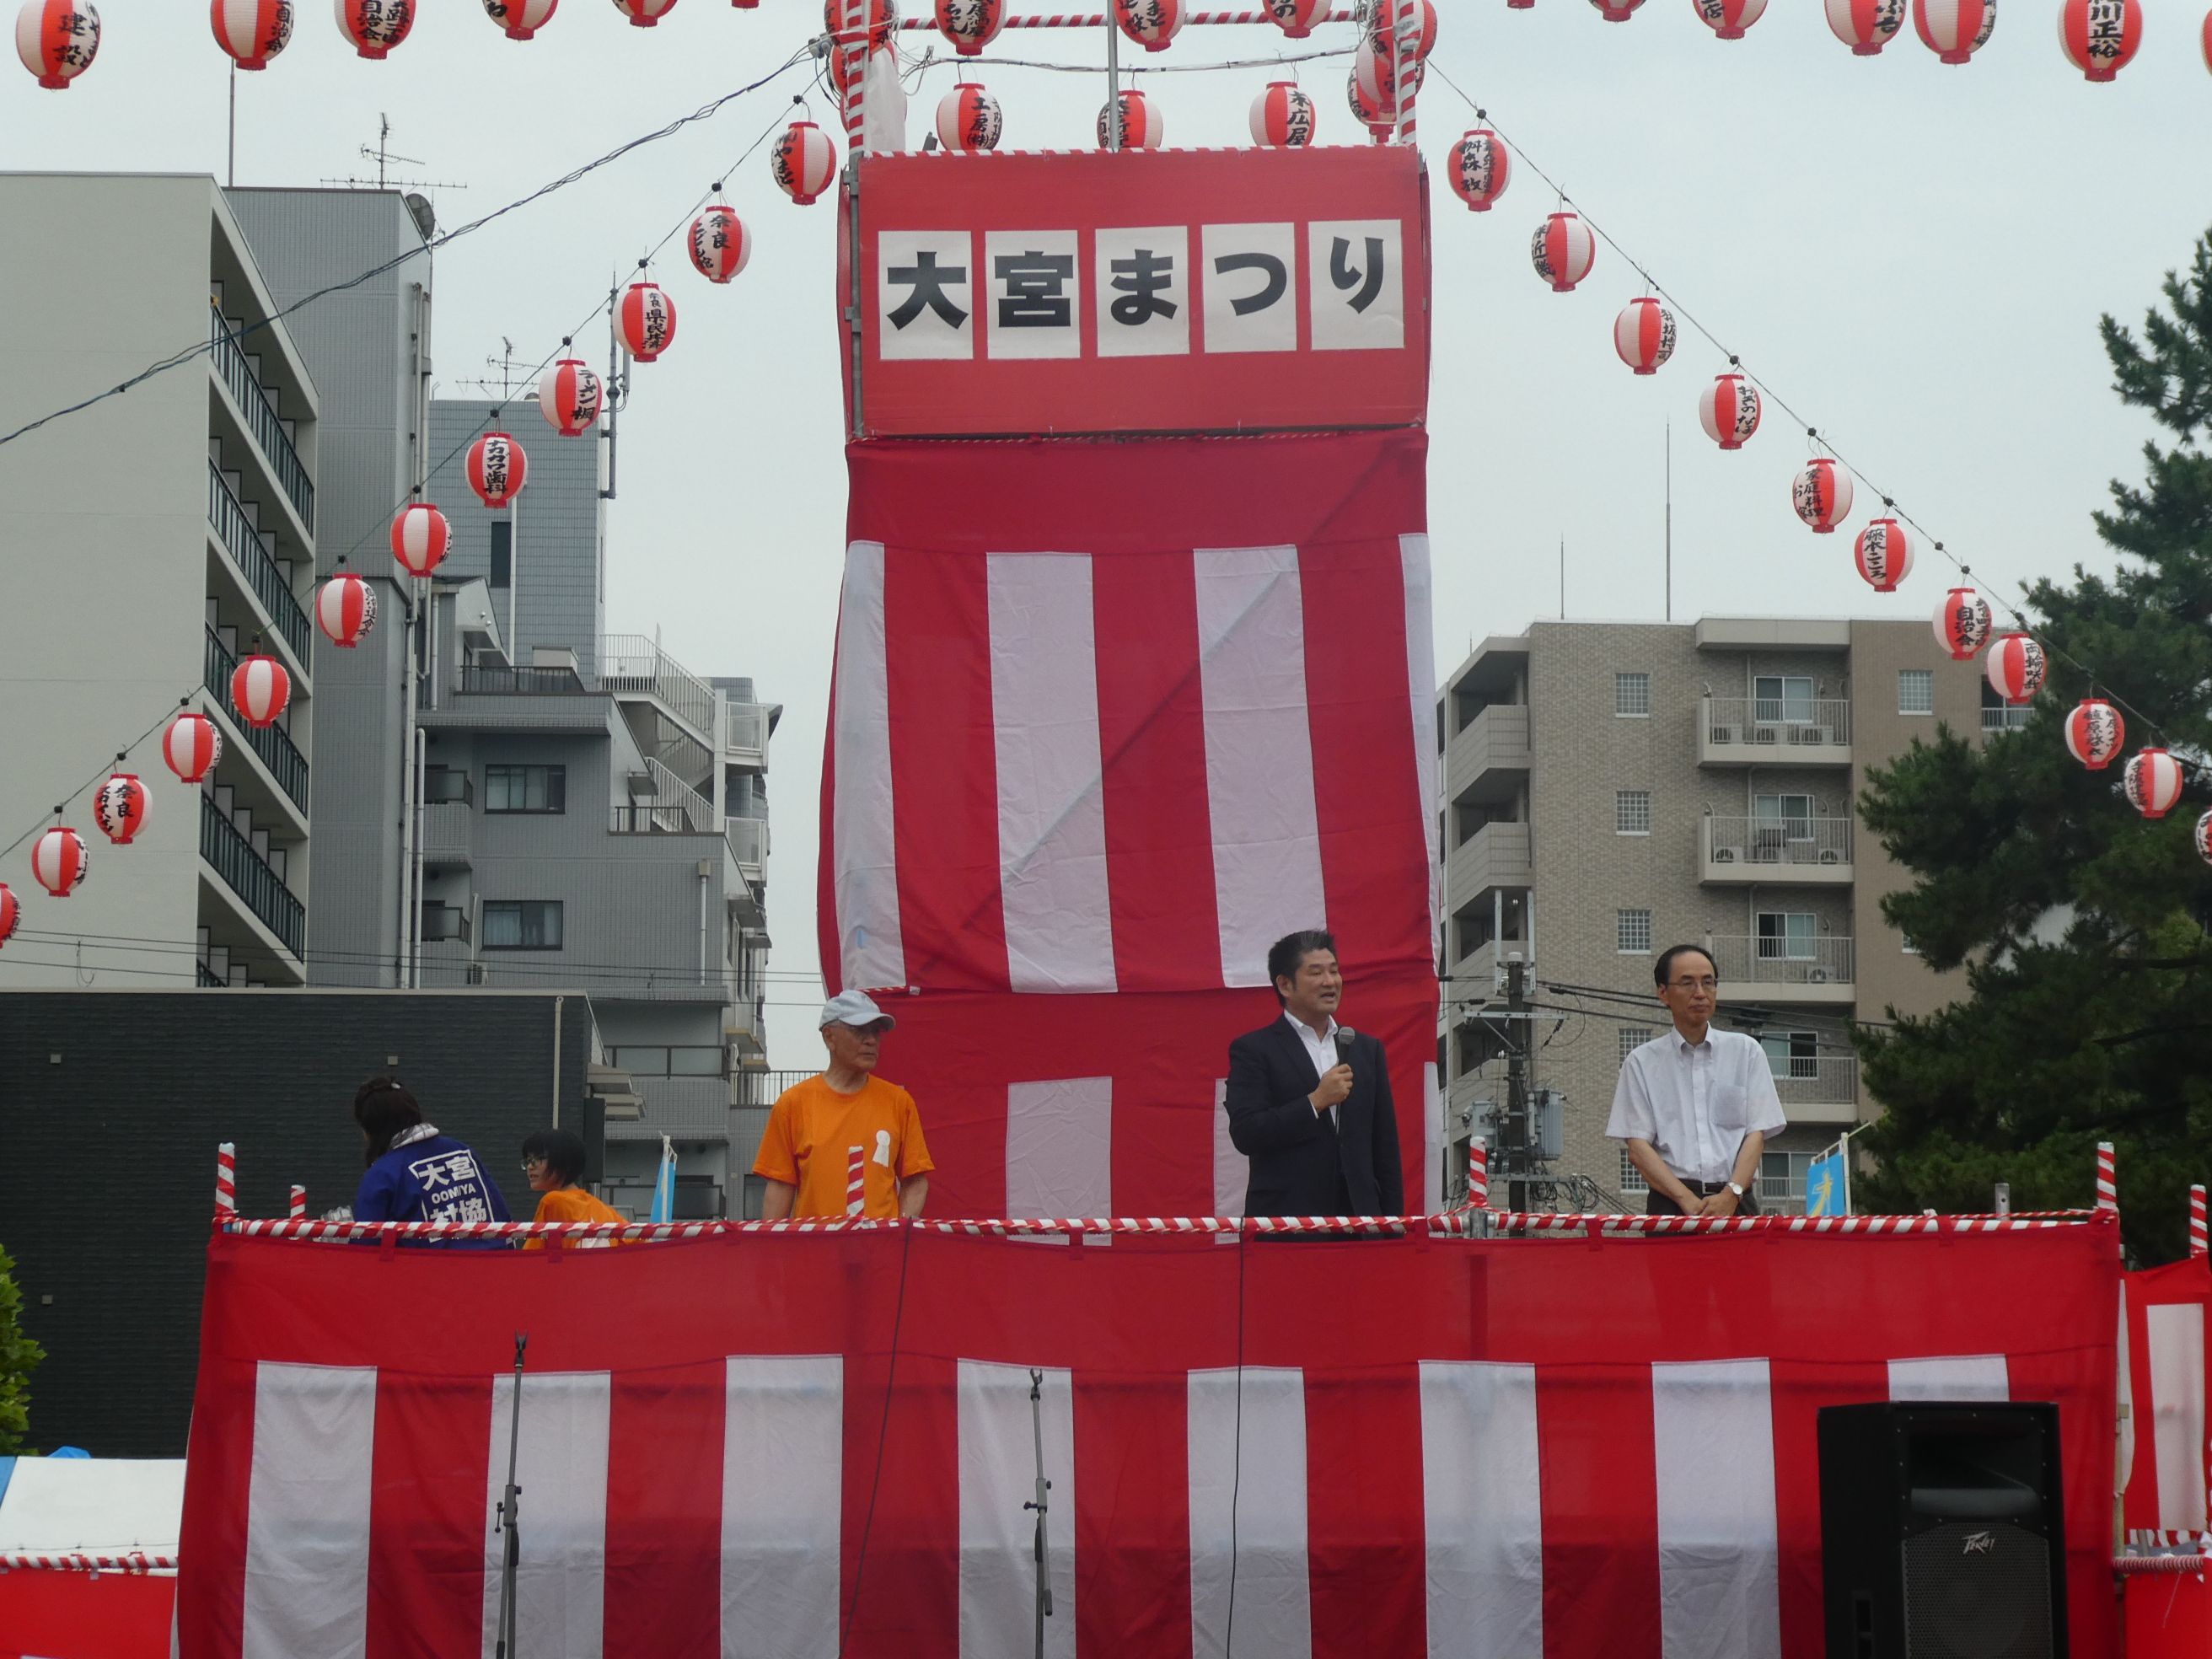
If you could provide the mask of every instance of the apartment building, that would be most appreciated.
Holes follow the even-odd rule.
[[[19,934],[0,965],[0,986],[299,985],[305,981],[312,881],[308,850],[319,654],[307,611],[318,548],[319,402],[316,384],[221,190],[205,175],[0,174],[0,289],[18,301],[0,314],[0,348],[11,368],[0,389],[0,431],[94,400],[0,447],[0,547],[7,550],[8,599],[0,607],[0,659],[15,709],[5,767],[10,838],[43,808],[60,800],[90,850],[88,878],[67,898],[53,899],[29,882],[27,854],[7,873],[23,906]],[[146,823],[128,848],[111,847],[92,821],[85,781],[144,732],[125,763],[151,790]],[[161,762],[157,726],[183,702],[212,715],[223,738],[223,757],[197,790],[179,782]],[[290,706],[273,726],[248,727],[229,707],[228,681],[238,658],[257,650],[276,658],[290,677]],[[103,397],[179,353],[184,361]]]
[[[1707,948],[1721,975],[1722,1026],[1750,1033],[1766,1048],[1790,1127],[1771,1140],[1759,1190],[1769,1206],[1800,1206],[1808,1158],[1878,1109],[1864,1097],[1849,1036],[1852,1023],[1931,1011],[1960,992],[1959,978],[1929,972],[1881,914],[1880,900],[1907,880],[1856,821],[1856,801],[1868,775],[1943,724],[1966,732],[2000,730],[2021,718],[1986,688],[1978,663],[1951,662],[1921,622],[1708,618],[1686,624],[1537,622],[1522,635],[1484,640],[1451,674],[1439,695],[1445,905],[1443,1060],[1449,1135],[1498,1134],[1514,1047],[1527,1045],[1530,1138],[1552,1178],[1582,1177],[1568,1188],[1537,1187],[1531,1201],[1643,1203],[1643,1186],[1603,1132],[1621,1057],[1668,1024],[1652,993],[1655,954],[1676,942]],[[1508,1011],[1509,969],[1516,958],[1527,972],[1526,1011]]]

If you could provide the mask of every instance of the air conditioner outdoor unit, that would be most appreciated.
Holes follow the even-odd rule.
[[[1836,865],[1841,863],[1841,854],[1834,848],[1826,848],[1820,850],[1818,861],[1824,865]]]
[[[1760,726],[1753,729],[1753,740],[1757,743],[1765,744],[1773,744],[1778,741],[1778,728],[1771,726]]]
[[[1716,744],[1733,744],[1736,739],[1733,727],[1717,726],[1710,728],[1710,740]]]
[[[1739,857],[1738,849],[1729,848],[1717,848],[1712,852],[1712,863],[1732,863],[1737,861]]]
[[[1823,984],[1829,982],[1829,971],[1824,967],[1814,966],[1808,970],[1807,980],[1808,983]]]

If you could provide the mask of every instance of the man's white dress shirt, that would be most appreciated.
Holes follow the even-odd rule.
[[[1308,1056],[1315,1066],[1317,1078],[1341,1062],[1336,1050],[1335,1037],[1339,1027],[1334,1018],[1330,1018],[1325,1034],[1316,1034],[1313,1028],[1297,1018],[1286,1010],[1283,1017],[1297,1035]],[[1335,1108],[1332,1105],[1319,1115],[1335,1123]]]
[[[1623,1061],[1606,1133],[1614,1139],[1644,1139],[1650,1143],[1670,1170],[1683,1181],[1719,1184],[1731,1179],[1735,1161],[1749,1131],[1771,1134],[1787,1126],[1765,1048],[1747,1035],[1709,1028],[1704,1042],[1692,1045],[1671,1026],[1663,1035],[1633,1049]]]

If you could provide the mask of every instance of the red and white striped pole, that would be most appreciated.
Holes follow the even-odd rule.
[[[234,1142],[219,1142],[216,1194],[216,1216],[218,1220],[235,1219],[237,1213],[235,1183],[235,1149]]]
[[[858,1217],[865,1212],[865,1152],[861,1146],[848,1147],[848,1170],[847,1212],[848,1217]]]
[[[1488,1204],[1486,1139],[1477,1135],[1470,1140],[1468,1194],[1468,1207],[1486,1208]]]
[[[2212,1237],[2208,1237],[2207,1189],[2203,1184],[2195,1184],[2189,1188],[2188,1252],[2190,1259],[2202,1261],[2212,1255]]]
[[[307,1213],[306,1188],[303,1185],[295,1183],[290,1186],[288,1212],[289,1218],[295,1219],[305,1218]]]
[[[2117,1212],[2117,1195],[2114,1144],[2109,1140],[2097,1143],[2096,1158],[2095,1208],[2100,1211]]]
[[[872,54],[868,26],[869,0],[840,0],[841,25],[831,42],[831,50],[842,53],[844,70],[842,115],[847,133],[849,150],[856,152],[863,148],[865,135],[866,79]]]

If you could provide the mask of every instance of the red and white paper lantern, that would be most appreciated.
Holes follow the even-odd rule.
[[[830,138],[812,122],[800,121],[791,124],[777,140],[770,153],[770,169],[775,182],[794,202],[801,205],[813,204],[835,179],[836,172],[836,151]]]
[[[1721,40],[1737,40],[1744,38],[1747,31],[1762,16],[1767,0],[1692,0],[1697,13]]]
[[[1621,360],[1638,375],[1651,375],[1669,359],[1676,343],[1676,325],[1671,313],[1655,299],[1645,297],[1632,301],[1617,316],[1613,331],[1615,349]]]
[[[614,0],[614,3],[634,27],[653,27],[676,4],[676,0]]]
[[[1392,134],[1396,123],[1395,114],[1363,85],[1356,55],[1355,63],[1347,77],[1347,102],[1354,118],[1365,127],[1377,142],[1386,141]],[[1368,51],[1366,44],[1363,41],[1359,52]]]
[[[360,575],[342,570],[319,586],[315,597],[314,613],[318,627],[326,638],[339,648],[353,648],[373,630],[378,615],[374,587]]]
[[[1911,544],[1905,527],[1894,518],[1879,518],[1868,523],[1855,541],[1855,560],[1859,574],[1878,592],[1893,592],[1911,572],[1912,559]]]
[[[1125,149],[1159,149],[1164,141],[1164,120],[1158,110],[1150,105],[1141,89],[1131,88],[1121,91],[1115,101],[1101,109],[1097,129],[1100,148],[1109,147],[1109,123],[1119,113],[1119,148]]]
[[[392,548],[395,559],[411,577],[426,578],[443,562],[450,548],[450,522],[436,507],[422,502],[407,506],[393,521],[391,538]]]
[[[471,489],[487,508],[498,509],[507,507],[521,493],[527,477],[527,457],[522,447],[512,435],[504,432],[489,432],[481,434],[470,447],[464,471]]]
[[[244,70],[259,71],[288,45],[294,29],[294,0],[211,0],[210,15],[211,28],[220,47]]]
[[[1467,131],[1453,148],[1446,169],[1451,187],[1473,211],[1487,211],[1504,192],[1510,180],[1510,155],[1503,141],[1492,130],[1479,128]]]
[[[136,775],[118,772],[112,775],[96,789],[92,801],[95,820],[102,832],[113,845],[128,845],[144,823],[149,803],[149,791]]]
[[[2212,69],[2212,12],[2208,12],[2201,33],[2200,40],[2203,54],[2209,70]]]
[[[1549,216],[1545,224],[1535,232],[1531,243],[1532,259],[1536,273],[1548,282],[1554,292],[1571,292],[1589,273],[1594,262],[1595,240],[1587,225],[1573,212],[1558,211]]]
[[[58,825],[42,833],[33,846],[32,866],[33,878],[54,897],[65,898],[85,879],[88,860],[87,848],[82,837],[73,829]]]
[[[1602,19],[1608,21],[1626,21],[1645,0],[1591,0],[1591,3],[1598,9]]]
[[[717,284],[726,283],[744,270],[750,258],[751,240],[748,228],[736,211],[722,203],[708,206],[691,224],[688,241],[690,260],[702,275]]]
[[[4,883],[0,883],[0,944],[3,944],[15,931],[20,915],[20,904],[11,889]]]
[[[405,40],[416,17],[416,0],[336,0],[337,23],[362,58],[380,61]]]
[[[1913,0],[1913,18],[1917,32],[1925,45],[1938,53],[1941,63],[1963,65],[1991,36],[1996,19],[1996,0]]]
[[[502,27],[507,38],[518,40],[531,40],[538,28],[549,21],[557,8],[560,0],[483,0],[487,15]]]
[[[1818,533],[1832,533],[1850,511],[1854,491],[1850,472],[1831,457],[1818,457],[1812,459],[1792,483],[1792,503],[1800,519]]]
[[[2153,746],[2144,748],[2129,759],[2123,770],[2122,788],[2128,800],[2146,819],[2163,818],[2180,799],[2184,777],[2179,762],[2164,748]]]
[[[1287,37],[1294,39],[1308,38],[1316,22],[1328,16],[1332,0],[1263,0],[1263,9]]]
[[[1376,43],[1379,51],[1388,52],[1389,41],[1397,40],[1418,60],[1425,60],[1431,54],[1437,39],[1438,16],[1433,0],[1376,0],[1367,27],[1368,38]]]
[[[1126,37],[1152,52],[1165,50],[1185,23],[1187,9],[1185,0],[1113,0],[1112,12],[1115,23]]]
[[[591,429],[600,410],[603,392],[600,378],[582,361],[568,357],[557,362],[542,374],[538,388],[538,402],[545,420],[562,436],[578,436]]]
[[[2032,700],[2044,684],[2047,665],[2045,649],[2030,635],[2021,632],[2006,632],[1991,641],[1985,660],[1985,673],[1989,684],[2008,702],[2021,703]]]
[[[899,14],[895,0],[866,0],[860,18],[855,25],[855,34],[862,26],[866,29],[866,42],[870,52],[887,46],[899,22]],[[842,40],[846,27],[845,17],[849,0],[823,0],[824,30],[847,46],[854,43]]]
[[[2143,19],[2141,0],[2064,0],[2059,19],[2059,34],[2063,52],[2092,83],[2111,82],[2139,51]]]
[[[1401,72],[1410,93],[1417,97],[1425,76],[1425,61],[1409,52],[1402,60],[1372,37],[1363,39],[1353,54],[1353,76],[1358,103],[1375,109],[1378,121],[1395,125],[1401,113],[1398,92]]]
[[[1987,603],[1972,586],[1958,586],[1950,588],[1931,617],[1935,638],[1954,661],[1971,660],[1987,644],[1991,630],[1991,611]]]
[[[939,143],[947,150],[976,153],[995,150],[1003,134],[1003,112],[999,101],[979,83],[959,82],[939,100],[936,113],[936,129]]]
[[[274,657],[264,653],[255,653],[242,659],[233,672],[229,684],[231,709],[248,726],[258,728],[270,726],[282,716],[289,704],[291,686],[288,672]]]
[[[164,763],[184,783],[198,785],[220,760],[223,748],[221,732],[215,721],[204,714],[187,710],[173,718],[161,739]]]
[[[1724,373],[1699,394],[1699,420],[1708,434],[1723,451],[1739,450],[1757,430],[1761,416],[1761,401],[1757,389],[1740,373]]]
[[[2192,843],[2202,860],[2212,865],[2212,811],[2209,811],[2198,818],[2192,833]],[[0,941],[3,941],[12,926],[3,916],[0,916]],[[0,895],[4,895],[5,888],[0,886]],[[0,900],[0,908],[4,908],[4,900]]]
[[[65,90],[74,78],[90,67],[100,44],[101,27],[97,10],[86,0],[24,0],[17,17],[15,39],[19,58],[43,88]]]
[[[1858,56],[1875,56],[1900,31],[1906,16],[1906,0],[1824,0],[1826,18],[1832,33]]]
[[[939,32],[951,42],[958,56],[976,56],[999,34],[1005,20],[1005,0],[935,0],[935,21]]]
[[[623,293],[618,309],[618,325],[625,348],[636,362],[649,363],[657,361],[673,342],[678,323],[674,301],[658,285],[647,281],[633,283]]]
[[[1305,148],[1312,143],[1317,114],[1313,99],[1292,82],[1271,82],[1254,100],[1249,112],[1249,128],[1255,145],[1278,148]]]
[[[2090,770],[2105,770],[2125,746],[2125,724],[2118,708],[2100,698],[2083,699],[2068,716],[2063,727],[2065,744],[2075,758]]]

